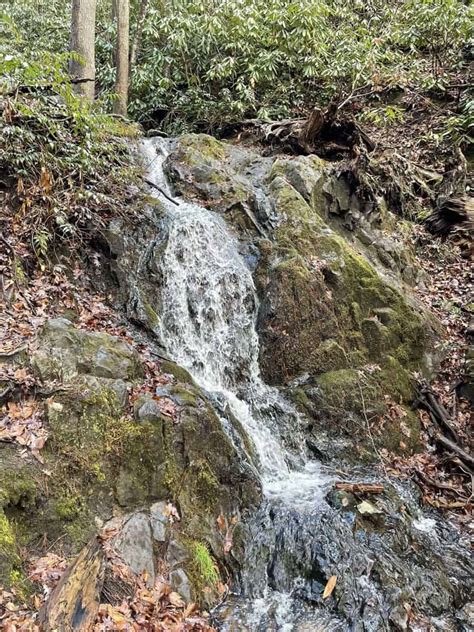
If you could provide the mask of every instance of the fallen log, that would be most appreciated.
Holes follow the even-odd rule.
[[[474,469],[474,457],[467,452],[456,443],[452,441],[440,433],[435,434],[435,440],[446,448],[456,453],[461,461],[471,469]]]
[[[257,119],[246,120],[232,127],[232,133],[240,132],[240,135],[249,135],[255,140],[264,144],[284,149],[293,153],[306,155],[315,154],[330,158],[344,158],[356,156],[361,145],[372,151],[375,145],[361,126],[351,115],[341,113],[334,104],[330,104],[326,109],[314,108],[306,119],[286,119],[279,121],[264,121]]]
[[[382,484],[374,483],[358,483],[342,482],[338,482],[334,484],[335,489],[352,492],[352,493],[373,494],[379,494],[384,492],[384,487]]]
[[[445,408],[438,400],[434,392],[426,383],[421,383],[417,401],[417,405],[422,407],[430,413],[430,415],[436,424],[449,434],[454,441],[458,442],[459,438],[456,431],[452,425],[449,413]]]
[[[427,217],[424,223],[430,233],[442,236],[446,236],[454,230],[456,226],[461,226],[465,227],[466,231],[474,232],[474,201],[468,198],[453,198],[440,198],[435,211]]]
[[[105,563],[105,556],[102,548],[97,538],[93,538],[82,551],[73,563],[61,578],[48,600],[39,613],[39,621],[45,632],[59,631],[64,632],[88,631],[92,629],[100,604],[100,597],[104,581]]]

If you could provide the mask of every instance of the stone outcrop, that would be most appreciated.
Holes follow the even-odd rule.
[[[262,372],[269,383],[286,387],[301,409],[314,420],[313,432],[327,431],[354,439],[366,435],[367,420],[382,419],[385,429],[376,440],[394,450],[414,450],[417,444],[418,422],[409,407],[413,394],[411,378],[414,372],[430,373],[437,361],[436,343],[439,330],[438,322],[416,300],[409,284],[421,280],[413,262],[411,247],[400,236],[401,221],[389,212],[383,199],[370,199],[348,166],[327,163],[316,156],[296,157],[262,157],[254,150],[221,142],[204,135],[187,135],[178,140],[167,161],[167,171],[179,193],[223,214],[250,251],[257,248],[255,277],[261,300],[259,319]],[[398,419],[385,415],[392,405],[398,406]],[[370,446],[362,446],[360,456],[368,456]]]
[[[140,527],[144,540],[179,540],[190,550],[199,545],[217,560],[224,561],[223,536],[216,525],[219,514],[239,519],[243,511],[259,502],[260,487],[251,468],[236,451],[204,394],[192,381],[187,372],[166,361],[156,370],[166,376],[158,393],[141,387],[146,381],[146,367],[136,350],[123,340],[105,333],[96,333],[78,329],[68,320],[61,318],[46,323],[27,360],[45,391],[52,394],[45,400],[44,421],[49,436],[41,454],[42,463],[28,454],[21,456],[20,446],[0,445],[0,582],[10,586],[23,580],[17,533],[22,533],[22,546],[35,547],[42,538],[49,542],[60,540],[63,551],[76,552],[90,540],[101,526],[114,515],[126,515],[135,508],[139,510],[127,524]],[[143,567],[153,576],[152,545],[141,547],[137,558],[137,536],[124,533],[117,547],[134,571]],[[172,539],[162,513],[167,502],[176,507],[180,519]],[[180,572],[173,576],[187,594],[199,599],[197,571],[186,584]],[[157,401],[167,401],[176,411],[175,419],[164,413]],[[135,388],[139,394],[130,400]]]

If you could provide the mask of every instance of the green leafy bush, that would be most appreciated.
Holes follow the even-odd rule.
[[[150,0],[143,28],[141,50],[131,76],[130,115],[153,128],[158,124],[171,133],[193,129],[212,131],[227,123],[252,117],[277,118],[299,114],[316,104],[325,104],[337,94],[342,101],[368,95],[375,96],[386,88],[410,85],[411,89],[444,88],[463,63],[463,50],[472,32],[472,7],[459,0],[233,0]],[[39,50],[64,51],[67,47],[70,2],[63,0],[26,0],[21,3],[10,1],[12,18],[22,31],[33,34]],[[113,99],[115,29],[111,15],[110,1],[98,0],[97,55],[98,95],[106,105]],[[132,0],[132,39],[135,33],[139,2]]]
[[[141,54],[132,76],[130,111],[132,115],[151,125],[160,119],[167,130],[173,132],[196,128],[212,130],[226,123],[248,117],[277,118],[297,114],[316,104],[325,104],[339,93],[341,101],[351,95],[381,92],[386,87],[410,86],[427,87],[448,82],[452,69],[462,61],[462,50],[470,31],[470,9],[458,0],[407,0],[396,2],[384,0],[297,0],[205,0],[191,1],[182,0],[168,3],[151,2],[144,28]],[[108,38],[101,37],[99,73],[103,85],[111,85],[109,32]]]
[[[26,49],[23,37],[11,20],[4,21],[18,47],[15,55],[7,54],[2,46],[3,60],[0,87],[0,172],[5,185],[6,212],[2,216],[4,234],[13,234],[31,248],[42,262],[46,259],[52,245],[60,241],[75,244],[84,237],[100,228],[108,215],[128,212],[129,196],[126,191],[134,175],[127,145],[119,137],[125,135],[136,135],[137,129],[103,113],[98,103],[91,107],[74,94],[67,72],[69,54]]]

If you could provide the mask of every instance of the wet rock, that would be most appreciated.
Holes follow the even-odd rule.
[[[113,542],[113,547],[119,554],[123,560],[138,576],[145,571],[148,578],[147,582],[149,586],[153,585],[155,576],[153,546],[152,541],[152,533],[148,517],[143,513],[135,513],[125,523],[117,537]]]

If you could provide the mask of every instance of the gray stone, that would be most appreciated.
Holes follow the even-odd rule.
[[[157,401],[150,398],[145,401],[140,407],[137,412],[138,421],[143,422],[151,422],[158,421],[162,416],[160,408]]]
[[[150,507],[150,522],[154,539],[159,542],[164,542],[166,539],[166,529],[169,523],[169,519],[165,512],[167,503],[163,501],[161,501],[154,504]]]
[[[191,584],[184,570],[180,569],[176,569],[170,573],[169,578],[171,588],[175,591],[188,603],[192,601]]]
[[[132,379],[143,375],[143,367],[136,351],[129,345],[119,338],[103,333],[91,333],[76,328],[69,320],[62,318],[49,320],[45,325],[39,337],[38,351],[32,356],[32,365],[43,380],[53,379],[74,380],[78,373],[103,378],[122,380]]]
[[[136,513],[131,516],[124,525],[115,540],[113,546],[116,551],[127,565],[138,575],[146,571],[148,578],[147,582],[150,586],[154,584],[155,575],[153,553],[152,534],[148,517],[142,513]]]
[[[172,568],[182,564],[189,559],[189,554],[186,548],[182,544],[175,540],[173,540],[169,543],[165,559],[166,561]]]

